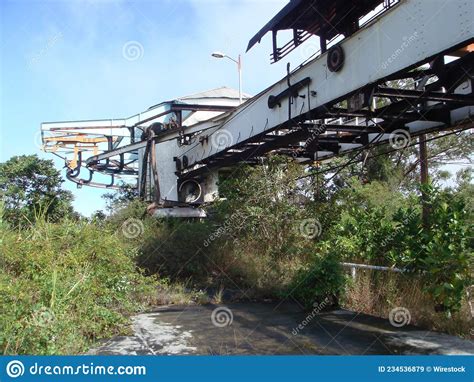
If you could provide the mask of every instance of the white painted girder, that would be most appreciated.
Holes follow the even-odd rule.
[[[474,8],[472,1],[458,0],[404,0],[382,16],[340,43],[345,52],[345,65],[338,73],[330,72],[327,67],[327,53],[316,58],[291,74],[291,84],[297,83],[307,77],[311,77],[311,83],[305,88],[300,90],[300,94],[307,98],[294,98],[291,113],[293,118],[325,104],[333,102],[367,85],[412,66],[449,49],[474,38],[473,26]],[[175,167],[174,156],[181,159],[186,155],[190,166],[198,164],[205,159],[266,131],[281,125],[288,121],[288,99],[281,100],[281,107],[269,109],[267,103],[269,96],[281,93],[288,87],[286,77],[259,95],[248,101],[234,111],[218,119],[201,123],[194,126],[188,132],[199,132],[191,146],[178,146],[176,140],[166,140],[157,144],[157,162],[162,197],[172,200],[177,200]],[[419,130],[421,125],[415,122],[407,127]],[[377,138],[379,142],[389,138],[388,134]],[[460,114],[469,115],[471,108],[462,108],[466,111]],[[319,152],[318,156],[326,156],[333,153]],[[316,92],[316,96],[309,96],[311,91]]]

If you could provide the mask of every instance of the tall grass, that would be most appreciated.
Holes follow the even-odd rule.
[[[7,228],[4,224],[0,226],[1,247],[0,262],[0,354],[75,354],[85,351],[91,344],[100,339],[128,332],[128,315],[141,309],[155,298],[156,292],[154,279],[144,277],[133,261],[138,253],[122,242],[114,230],[91,223],[66,221],[54,224],[39,220],[28,229],[16,231]]]
[[[401,306],[409,310],[411,318],[410,323],[424,328],[456,335],[460,335],[469,338],[472,325],[472,319],[466,296],[460,310],[451,314],[444,312],[437,312],[435,308],[436,303],[430,295],[424,290],[424,286],[421,280],[401,274],[369,270],[358,270],[354,279],[351,278],[346,287],[343,302],[344,307],[351,310],[385,318],[389,317],[390,310]]]

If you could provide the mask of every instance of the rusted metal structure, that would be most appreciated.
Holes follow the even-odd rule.
[[[272,61],[279,60],[309,37],[319,38],[320,51],[291,71],[288,63],[286,77],[240,105],[235,98],[219,95],[214,99],[194,100],[188,97],[160,104],[128,119],[96,121],[46,123],[42,125],[46,150],[62,151],[64,147],[70,147],[68,178],[78,184],[114,187],[115,176],[134,175],[142,197],[154,201],[155,213],[160,215],[201,216],[194,208],[214,200],[218,195],[217,181],[220,171],[241,162],[258,163],[265,154],[272,152],[291,155],[303,164],[330,160],[334,156],[361,152],[373,146],[442,130],[471,128],[474,111],[473,78],[474,10],[471,3],[461,0],[453,0],[447,3],[441,0],[350,0],[292,0],[284,9],[250,40],[249,49],[270,31],[274,39]],[[276,33],[284,29],[294,34],[292,40],[281,47],[276,46]],[[108,174],[112,181],[104,186],[91,181],[94,173]],[[397,80],[403,80],[412,84],[409,88],[399,89],[390,85]],[[107,142],[87,141],[91,136],[105,138]],[[89,172],[88,178],[81,178],[80,173],[84,169]],[[96,152],[96,145],[106,145]]]
[[[384,1],[376,0],[292,0],[249,41],[247,51],[251,49],[256,43],[261,41],[262,37],[271,32],[273,51],[271,55],[272,62],[277,62],[311,37],[318,36],[320,45],[320,53],[326,53],[328,43],[341,36],[348,37],[395,4],[399,0],[388,0]],[[292,38],[282,46],[278,46],[277,37],[278,31],[291,30]],[[367,14],[371,14],[369,18],[363,19]]]

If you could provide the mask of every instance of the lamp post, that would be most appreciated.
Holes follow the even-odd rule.
[[[242,70],[241,59],[241,55],[239,54],[237,60],[221,52],[213,52],[212,55],[213,57],[221,59],[222,58],[227,58],[236,63],[238,68],[239,80],[239,102],[241,105],[242,101]]]

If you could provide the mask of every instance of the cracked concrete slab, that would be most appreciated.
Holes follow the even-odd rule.
[[[182,330],[181,326],[170,324],[160,320],[160,313],[144,313],[132,317],[132,325],[133,335],[113,338],[100,346],[96,349],[90,350],[87,354],[116,355],[158,355],[191,354],[195,352],[196,348],[189,345],[189,341],[192,337],[192,331]]]
[[[132,321],[133,335],[113,338],[90,351],[89,354],[120,355],[235,354],[243,355],[250,354],[317,354],[339,354],[343,355],[372,354],[386,355],[391,354],[474,354],[474,342],[445,334],[422,330],[413,326],[393,327],[388,320],[344,310],[338,310],[320,313],[308,320],[308,313],[301,310],[297,305],[289,303],[252,303],[244,302],[225,305],[226,310],[221,309],[225,306],[209,305],[173,306],[162,307],[151,313],[145,313],[134,316]],[[233,319],[216,322],[215,310],[219,308]],[[298,331],[293,330],[305,322]]]

